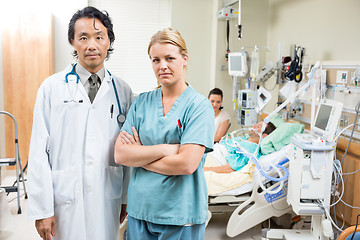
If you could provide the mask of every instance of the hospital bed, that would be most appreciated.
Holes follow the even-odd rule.
[[[228,236],[233,237],[238,235],[272,217],[278,217],[290,212],[292,209],[288,204],[286,200],[287,190],[287,180],[277,194],[269,194],[261,190],[259,180],[265,181],[264,177],[259,178],[260,173],[250,161],[242,170],[230,173],[225,173],[205,172],[208,187],[209,221],[212,214],[227,212],[233,212],[227,224],[227,228],[226,232]],[[271,170],[271,164],[283,164],[286,168],[288,165],[288,155],[290,148],[290,144],[284,146],[279,150],[269,154],[261,156],[259,160],[264,170]],[[213,166],[220,163],[226,153],[222,147],[216,145],[213,152],[208,154],[206,161],[206,166]],[[267,181],[267,189],[272,190],[279,188],[279,183]],[[214,183],[220,186],[209,186]],[[277,175],[274,170],[272,175]],[[231,187],[227,184],[231,182]],[[299,131],[304,130],[301,127]]]

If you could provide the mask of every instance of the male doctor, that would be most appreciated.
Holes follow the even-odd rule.
[[[74,49],[74,54],[78,59],[77,64],[70,65],[62,72],[52,75],[43,82],[38,91],[34,112],[33,125],[30,147],[28,177],[28,217],[34,219],[36,228],[40,236],[45,240],[55,239],[64,240],[114,240],[118,238],[119,225],[126,215],[126,193],[130,175],[129,168],[114,163],[114,144],[125,116],[130,106],[133,95],[129,86],[122,80],[117,78],[104,68],[104,61],[112,51],[112,44],[115,38],[111,21],[107,13],[92,7],[87,7],[76,12],[70,21],[68,31],[68,38]],[[120,121],[116,119],[121,114]],[[116,93],[119,99],[118,103]]]

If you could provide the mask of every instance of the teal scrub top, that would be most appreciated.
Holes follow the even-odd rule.
[[[147,145],[170,144],[196,144],[205,146],[205,152],[197,169],[192,175],[164,175],[152,172],[139,167],[134,168],[130,181],[128,190],[127,209],[129,215],[134,218],[158,224],[173,225],[183,225],[188,223],[201,224],[207,220],[207,188],[203,170],[206,153],[212,151],[214,138],[214,111],[208,99],[200,94],[190,87],[187,87],[185,91],[180,95],[168,113],[163,117],[162,92],[161,88],[141,94],[134,100],[128,113],[126,121],[121,130],[132,134],[131,126],[134,126],[138,132],[142,144]]]
[[[226,147],[228,154],[226,157],[226,159],[232,169],[236,171],[241,170],[244,166],[248,164],[250,158],[238,152],[238,150],[233,146],[234,144],[231,139],[226,139],[220,143]],[[234,141],[236,141],[242,147],[246,149],[248,153],[252,154],[256,152],[257,144],[255,143],[246,141],[248,138],[248,136],[244,137],[235,137]],[[257,158],[259,158],[261,155],[258,150]]]

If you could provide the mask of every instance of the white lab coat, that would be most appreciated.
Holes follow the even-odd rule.
[[[69,83],[65,83],[65,74],[71,71],[71,64],[64,71],[53,75],[46,79],[39,88],[34,111],[33,126],[30,146],[28,170],[28,217],[32,219],[43,219],[55,215],[56,222],[55,235],[57,240],[114,240],[118,238],[119,222],[121,204],[126,204],[127,188],[130,176],[130,169],[114,163],[114,145],[120,129],[116,118],[119,112],[114,90],[110,76],[107,71],[92,105],[83,86],[79,81],[77,92],[75,82],[71,76]],[[113,76],[115,81],[123,113],[127,113],[131,103],[133,95],[129,86],[123,81]],[[83,100],[83,103],[63,102],[70,99]],[[111,105],[113,105],[113,114],[111,114]]]

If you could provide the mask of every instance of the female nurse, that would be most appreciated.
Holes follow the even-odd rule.
[[[215,116],[215,131],[214,142],[219,142],[221,139],[226,133],[230,125],[230,114],[223,110],[222,104],[223,100],[223,94],[222,90],[218,88],[213,88],[209,93],[208,98],[214,110]]]
[[[115,146],[115,156],[116,162],[127,166],[134,167],[128,190],[127,209],[128,213],[127,234],[127,240],[140,239],[204,239],[205,225],[207,218],[207,189],[203,171],[206,152],[212,151],[214,134],[214,112],[210,103],[207,98],[198,93],[185,82],[185,72],[188,61],[188,54],[184,39],[177,31],[170,28],[167,28],[153,35],[148,47],[148,52],[154,73],[160,85],[156,90],[140,94],[133,102]]]

